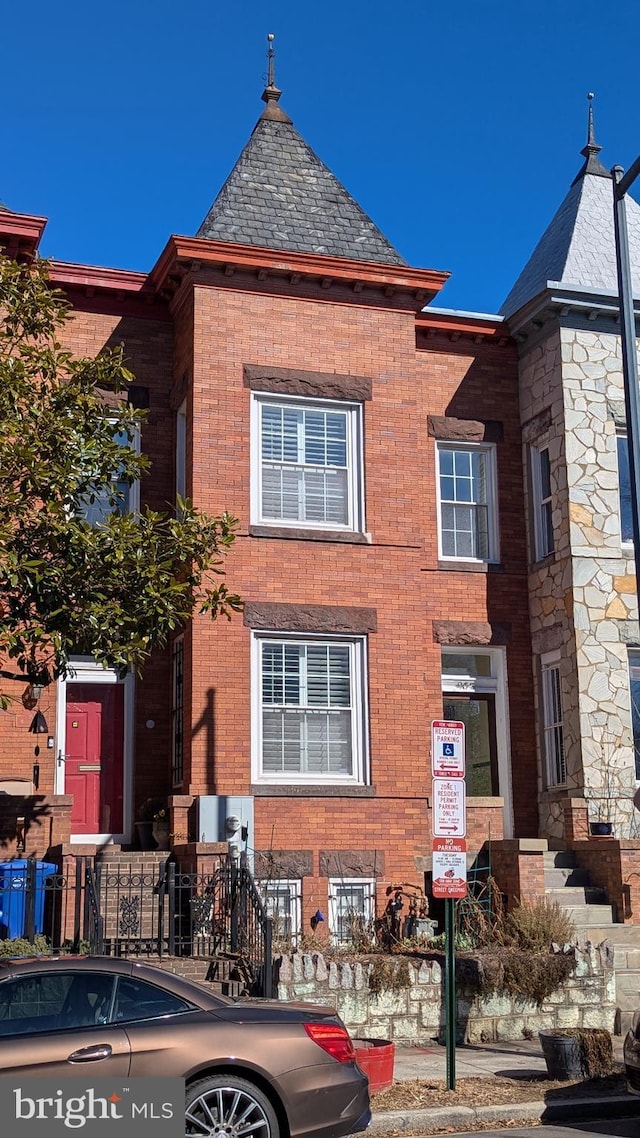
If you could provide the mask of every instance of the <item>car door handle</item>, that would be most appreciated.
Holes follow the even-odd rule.
[[[107,1044],[83,1048],[71,1053],[68,1057],[68,1061],[74,1063],[82,1063],[105,1059],[112,1055],[112,1047]]]

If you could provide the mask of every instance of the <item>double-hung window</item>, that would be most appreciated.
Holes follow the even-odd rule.
[[[103,485],[90,491],[82,504],[82,514],[91,526],[101,526],[111,514],[118,513],[122,515],[136,511],[139,507],[139,483],[135,482],[131,485],[121,476],[121,472],[115,470],[109,486]],[[137,428],[130,433],[124,430],[114,433],[113,437],[116,443],[123,447],[130,447],[137,453],[140,449],[140,436]]]
[[[361,406],[357,404],[255,395],[253,400],[255,431],[259,447],[259,459],[253,485],[253,517],[256,522],[288,526],[361,531],[363,526],[361,460]]]
[[[548,788],[566,785],[566,768],[563,733],[563,714],[561,692],[560,661],[560,652],[554,652],[541,657],[542,716],[546,783]]]
[[[492,561],[497,560],[497,541],[495,447],[491,446],[464,446],[453,443],[438,443],[438,479],[440,556],[445,559]]]
[[[367,939],[375,914],[375,880],[361,879],[329,879],[329,929],[333,942],[337,944],[362,944],[363,939]]]
[[[545,446],[541,448],[530,447],[532,490],[533,522],[533,538],[535,559],[539,561],[554,551],[554,540],[552,516],[551,468],[549,447]]]
[[[633,518],[631,494],[631,484],[629,458],[628,439],[625,434],[618,434],[617,441],[618,474],[619,486],[619,509],[620,515],[621,537],[623,543],[633,543]]]
[[[363,783],[365,768],[365,723],[364,638],[317,639],[258,634],[254,639],[254,691],[259,694],[254,707],[254,775],[257,781],[283,783]]]

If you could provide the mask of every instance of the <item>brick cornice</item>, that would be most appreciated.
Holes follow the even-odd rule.
[[[319,255],[286,251],[172,235],[150,276],[158,290],[173,296],[188,275],[197,283],[211,286],[271,293],[304,294],[306,287],[312,286],[316,300],[318,291],[329,300],[336,300],[335,292],[339,289],[341,301],[345,299],[345,289],[351,301],[362,305],[416,311],[431,300],[442,289],[450,274],[443,272]]]
[[[15,259],[32,256],[37,249],[48,220],[42,217],[11,212],[3,209],[0,213],[0,247],[5,255]]]
[[[167,321],[171,319],[168,302],[159,295],[147,274],[130,270],[52,261],[49,272],[50,280],[66,292],[73,307],[82,310],[138,316],[149,319]]]
[[[417,348],[427,349],[431,346],[430,341],[437,335],[443,336],[452,341],[459,339],[471,339],[477,343],[487,340],[496,341],[501,345],[511,344],[515,347],[505,322],[498,316],[479,316],[473,313],[455,312],[438,312],[427,307],[418,314],[416,318]]]

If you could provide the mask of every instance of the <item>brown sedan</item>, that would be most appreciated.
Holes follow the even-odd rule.
[[[334,1010],[309,1004],[247,999],[233,1000],[208,992],[204,987],[154,967],[121,959],[89,956],[15,959],[0,962],[0,1074],[23,1076],[181,1076],[186,1080],[185,1135],[203,1136],[224,1133],[230,1138],[296,1138],[301,1135],[336,1138],[365,1129],[370,1119],[367,1077],[357,1067],[349,1034]]]

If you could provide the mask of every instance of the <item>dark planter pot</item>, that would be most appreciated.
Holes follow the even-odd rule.
[[[589,822],[590,834],[593,836],[612,836],[613,828],[612,822],[599,821]]]
[[[395,1052],[395,1043],[382,1039],[375,1039],[361,1038],[353,1040],[357,1064],[369,1079],[369,1093],[374,1094],[389,1089],[393,1083]]]
[[[583,1056],[579,1040],[574,1037],[558,1034],[538,1032],[549,1076],[552,1080],[567,1081],[574,1079],[582,1079],[585,1075]]]
[[[156,849],[153,835],[153,825],[152,821],[139,821],[135,823],[138,841],[138,846],[141,851],[146,851]]]

